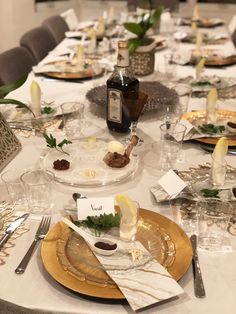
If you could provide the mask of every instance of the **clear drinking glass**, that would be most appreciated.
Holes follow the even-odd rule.
[[[226,160],[218,161],[213,159],[213,155],[212,157],[211,174],[211,181],[212,185],[217,186],[219,187],[224,185],[226,177],[227,165],[227,164]]]
[[[179,99],[178,105],[179,109],[179,116],[181,116],[187,112],[188,108],[189,101],[191,97],[192,93],[192,89],[190,85],[186,84],[177,84],[174,89],[178,95]]]
[[[61,107],[63,118],[63,122],[66,135],[67,138],[71,140],[80,138],[83,130],[84,122],[84,105],[78,102],[66,102],[61,105]]]
[[[135,213],[132,214],[134,215],[123,215],[121,216],[120,227],[120,236],[121,240],[129,242],[130,241],[134,241],[137,232],[137,228],[139,211],[139,205],[137,202],[133,201],[134,205],[135,210],[136,209]]]
[[[9,170],[2,173],[1,178],[3,182],[4,182],[7,189],[7,191],[10,197],[11,201],[17,205],[24,205],[26,201],[25,190],[24,192],[24,187],[20,179],[21,171],[20,173],[16,170]]]
[[[28,171],[21,175],[21,180],[24,185],[27,200],[29,209],[30,212],[36,214],[50,214],[52,206],[52,183],[54,179],[54,175],[52,172],[39,169],[35,169],[37,170]]]
[[[198,245],[203,249],[210,251],[221,250],[225,240],[227,237],[227,229],[229,222],[231,216],[233,212],[233,207],[229,202],[216,198],[205,198],[204,200],[200,200],[197,204],[198,214]]]
[[[170,207],[172,211],[173,219],[189,236],[198,232],[198,212],[197,210],[195,201],[184,201],[180,198],[181,199],[174,199],[169,201]]]
[[[185,135],[186,129],[187,128],[183,125],[170,122],[167,121],[167,122],[160,125],[161,137],[161,143],[160,149],[161,153],[160,164],[161,162],[161,167],[163,170],[167,170],[171,168],[173,168],[174,163],[176,162],[179,154],[181,153],[183,140]]]

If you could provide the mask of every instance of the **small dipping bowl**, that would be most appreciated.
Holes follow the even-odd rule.
[[[227,122],[226,127],[227,128],[229,132],[236,134],[236,123],[234,122]]]
[[[101,240],[97,240],[93,245],[90,244],[91,249],[96,253],[107,256],[114,254],[116,252],[117,248],[118,247],[116,243],[107,239],[102,239],[101,237]]]
[[[230,192],[231,190],[231,195],[232,199],[234,199],[235,201],[236,197],[236,184],[232,186]]]

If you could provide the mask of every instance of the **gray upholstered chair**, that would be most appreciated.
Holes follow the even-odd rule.
[[[135,6],[143,8],[148,9],[150,8],[150,4],[151,2],[151,7],[154,8],[155,8],[159,6],[163,6],[165,9],[169,9],[170,11],[174,11],[178,9],[179,5],[179,0],[151,0],[151,1],[149,4],[149,2],[141,0],[128,0],[128,2],[136,2]]]
[[[236,29],[235,29],[232,35],[232,40],[236,48]]]
[[[63,18],[59,15],[54,15],[44,20],[42,24],[51,34],[58,45],[65,37],[65,32],[69,30],[69,28],[67,24]]]
[[[35,63],[37,63],[43,59],[48,53],[50,51],[54,49],[56,45],[56,43],[52,36],[48,31],[48,30],[43,27],[37,27],[27,32],[21,37],[20,41],[20,45],[28,49],[32,55],[35,61]]]
[[[23,75],[27,74],[31,71],[32,67],[35,63],[35,62],[31,55],[27,49],[23,47],[15,47],[0,54],[0,85],[3,85],[11,83],[17,80],[23,76]]]

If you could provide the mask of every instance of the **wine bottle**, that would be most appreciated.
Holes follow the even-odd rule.
[[[107,81],[107,125],[110,130],[124,133],[129,131],[130,121],[128,112],[125,107],[125,95],[130,92],[139,92],[139,79],[135,78],[130,70],[129,66],[129,62],[128,41],[118,41],[118,51],[117,64],[111,76]]]

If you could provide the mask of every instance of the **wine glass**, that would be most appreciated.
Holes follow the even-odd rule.
[[[128,139],[129,143],[133,135],[137,136],[137,126],[139,118],[141,114],[146,103],[147,103],[148,95],[142,92],[133,90],[132,90],[125,92],[123,95],[123,99],[124,109],[126,112],[131,122],[131,131],[130,138]],[[141,139],[139,139],[139,145],[140,143]]]

